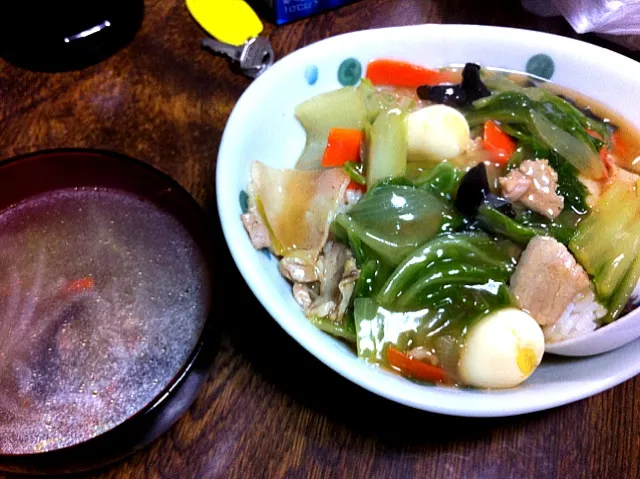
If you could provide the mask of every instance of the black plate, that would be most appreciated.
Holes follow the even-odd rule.
[[[15,65],[37,71],[64,71],[82,68],[105,59],[127,44],[139,29],[143,18],[144,4],[143,0],[46,0],[24,1],[6,0],[0,7],[0,55]]]
[[[0,210],[32,196],[56,190],[77,187],[103,187],[134,194],[173,216],[191,236],[205,259],[205,269],[210,282],[208,290],[213,291],[213,243],[209,220],[194,199],[177,183],[168,176],[146,164],[119,154],[92,150],[52,150],[22,156],[0,163]],[[115,427],[91,439],[72,446],[41,453],[14,455],[0,453],[0,469],[13,472],[36,473],[61,473],[91,469],[119,459],[145,446],[164,432],[180,417],[193,401],[207,374],[215,349],[216,343],[213,326],[214,318],[212,312],[213,292],[206,304],[207,317],[197,344],[179,371],[156,397],[138,412]]]

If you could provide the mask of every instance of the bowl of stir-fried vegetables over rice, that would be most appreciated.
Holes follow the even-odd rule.
[[[217,164],[218,208],[229,248],[245,280],[272,317],[305,348],[342,375],[377,394],[417,408],[449,414],[480,416],[514,415],[553,407],[593,395],[640,372],[639,310],[640,248],[640,128],[639,64],[607,50],[569,39],[540,33],[490,27],[425,25],[353,33],[319,42],[287,56],[251,85],[237,104],[224,133]],[[568,341],[605,331],[614,324],[616,332],[581,358],[560,358],[550,353]]]

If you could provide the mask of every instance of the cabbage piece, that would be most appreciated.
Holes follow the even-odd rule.
[[[505,76],[500,74],[494,74],[494,76],[482,79],[483,81],[492,93],[515,92],[523,94],[534,100],[538,99],[541,88],[530,86],[524,86],[516,82],[511,80]]]
[[[555,152],[589,178],[600,179],[606,172],[598,154],[598,141],[587,133],[587,129],[594,129],[599,132],[606,130],[602,123],[590,119],[568,102],[549,92],[540,89],[535,100],[531,98],[530,92],[524,93],[520,91],[504,91],[476,101],[464,115],[471,127],[479,125],[488,120],[498,120],[504,125],[504,131],[537,150],[542,146]]]
[[[489,96],[476,101],[472,104],[472,108],[465,112],[465,116],[470,127],[481,125],[487,120],[496,120],[506,124],[515,123],[519,123],[528,124],[530,116],[529,111],[537,103],[523,93],[513,91],[509,91]]]
[[[357,298],[354,303],[354,311],[358,356],[374,363],[386,364],[384,353],[388,345],[393,345],[402,350],[421,346],[435,353],[448,375],[456,377],[457,360],[447,361],[451,355],[457,355],[446,346],[463,347],[466,334],[471,326],[480,318],[494,310],[513,305],[515,301],[504,283],[489,281],[485,284],[467,285],[446,285],[439,291],[428,296],[425,308],[417,311],[400,312],[385,308],[372,298]]]
[[[572,210],[565,208],[558,217],[552,220],[544,216],[529,210],[521,210],[516,211],[515,220],[522,225],[534,228],[535,230],[544,231],[546,236],[551,236],[564,245],[568,245],[576,231],[579,223],[585,217]]]
[[[306,141],[305,148],[297,163],[296,168],[306,170],[320,169],[322,157],[326,148],[330,128],[364,129],[367,122],[368,114],[362,94],[356,87],[345,87],[344,88],[315,96],[297,106],[295,115],[306,131]]]
[[[632,295],[640,278],[640,256],[636,256],[627,272],[621,280],[618,287],[615,292],[609,300],[607,304],[607,314],[602,319],[602,324],[607,324],[616,320],[624,310]]]
[[[537,152],[536,158],[543,158],[547,159],[549,164],[556,172],[558,176],[558,180],[557,193],[563,196],[565,201],[565,210],[572,210],[576,213],[582,215],[588,213],[588,205],[587,203],[588,191],[586,187],[579,177],[577,169],[573,165],[553,151]]]
[[[351,179],[342,167],[318,171],[308,171],[272,168],[260,162],[253,162],[252,167],[250,194],[266,223],[270,233],[275,253],[281,256],[292,254],[307,256],[312,262],[317,257],[327,238],[330,226],[344,197],[344,192]]]
[[[534,225],[525,225],[506,215],[497,209],[486,203],[479,206],[477,217],[478,226],[484,230],[493,234],[502,236],[521,245],[525,245],[536,236],[541,235],[545,235],[545,230]]]
[[[363,79],[358,87],[346,87],[315,96],[297,106],[295,114],[305,130],[306,134],[306,141],[305,148],[296,165],[298,169],[309,170],[321,168],[321,160],[326,148],[330,128],[341,128],[358,129],[367,131],[380,114],[393,110],[407,112],[417,106],[416,99],[406,94],[392,90],[378,89],[367,80]]]
[[[393,271],[393,268],[389,266],[381,260],[371,258],[364,264],[361,270],[361,274],[358,280],[357,286],[362,285],[354,295],[355,298],[364,297],[375,297],[381,289]]]
[[[349,343],[354,344],[356,343],[356,333],[354,320],[352,311],[350,309],[340,323],[327,318],[321,318],[312,316],[307,318],[309,321],[322,331],[331,335],[342,339]]]
[[[409,254],[419,246],[442,231],[449,231],[461,224],[463,220],[448,203],[425,189],[393,184],[383,184],[371,190],[349,211],[337,216],[336,223],[350,235],[365,245],[391,266],[396,266]]]
[[[398,344],[401,334],[417,330],[431,311],[427,310],[407,313],[394,312],[384,308],[371,298],[359,298],[354,301],[354,312],[356,331],[357,348],[358,356],[372,362],[384,362],[383,349],[388,344]]]
[[[386,306],[392,306],[396,300],[433,266],[444,261],[450,266],[453,261],[462,262],[466,265],[483,267],[488,271],[495,268],[503,269],[506,274],[513,271],[520,249],[508,241],[501,241],[480,232],[466,232],[437,236],[417,249],[403,261],[389,277],[377,296],[377,301]]]
[[[419,176],[415,178],[414,183],[418,186],[432,192],[432,193],[450,201],[454,198],[464,173],[448,162],[440,162],[434,167],[422,172]]]
[[[379,114],[372,126],[370,133],[369,150],[366,165],[366,182],[368,186],[374,186],[378,181],[388,178],[404,177],[406,173],[407,157],[407,125],[406,115],[397,110],[390,111]]]
[[[618,180],[609,186],[597,202],[590,215],[581,222],[575,235],[569,244],[569,248],[580,263],[593,278],[599,298],[606,300],[614,294],[629,272],[640,248],[640,195],[635,184]],[[639,279],[634,276],[625,282],[634,284]],[[632,287],[626,297],[627,300],[633,289]]]
[[[435,263],[429,267],[402,293],[395,303],[395,308],[402,311],[414,311],[427,306],[433,301],[432,296],[438,297],[444,287],[480,285],[493,281],[497,283],[506,283],[514,270],[514,266],[507,261],[500,266],[476,265],[466,261],[449,260]]]
[[[588,116],[569,101],[542,88],[521,88],[509,88],[474,102],[471,109],[466,112],[466,117],[471,127],[478,125],[489,119],[497,120],[507,124],[519,123],[529,124],[528,110],[533,109],[546,116],[554,124],[583,142],[598,151],[597,144],[610,144],[610,129],[604,122]],[[595,131],[603,140],[598,140],[589,134],[587,130]],[[507,83],[513,83],[505,79]],[[515,137],[520,139],[516,133]],[[513,134],[506,130],[508,134]]]
[[[374,123],[378,116],[391,110],[398,110],[402,112],[407,112],[416,108],[418,104],[415,97],[408,94],[404,94],[396,89],[378,89],[367,79],[362,79],[360,84],[357,88],[362,95],[367,110],[368,120],[370,123]]]
[[[596,151],[587,144],[554,124],[541,113],[535,110],[531,110],[531,123],[534,130],[538,136],[546,145],[568,161],[579,171],[590,178],[597,179],[601,179],[606,173],[604,165]]]
[[[538,100],[544,104],[546,112],[550,113],[554,113],[556,118],[561,118],[565,121],[573,123],[572,127],[569,131],[576,133],[585,141],[595,142],[599,141],[587,133],[587,130],[592,130],[600,135],[605,144],[609,145],[611,140],[611,125],[593,117],[588,116],[573,103],[566,98],[562,97],[544,89],[540,89],[538,96]],[[578,124],[583,128],[576,128]],[[560,127],[563,124],[558,123]]]

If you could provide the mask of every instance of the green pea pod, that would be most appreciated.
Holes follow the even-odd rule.
[[[392,304],[417,275],[432,262],[443,257],[447,258],[497,266],[501,266],[508,257],[497,248],[495,240],[486,235],[477,233],[462,233],[453,235],[448,235],[435,238],[419,248],[399,265],[385,284],[377,298],[380,303],[384,305]]]
[[[514,266],[496,267],[480,267],[461,263],[456,261],[441,264],[428,269],[423,276],[418,279],[400,296],[396,302],[397,307],[403,310],[408,310],[418,308],[424,305],[424,295],[446,285],[461,284],[482,284],[492,280],[498,282],[504,282],[509,278]]]

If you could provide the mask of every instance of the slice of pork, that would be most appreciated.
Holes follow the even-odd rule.
[[[315,262],[310,261],[300,257],[288,256],[281,259],[278,266],[280,272],[285,278],[294,283],[309,283],[318,281],[319,277],[318,270]]]
[[[577,293],[587,292],[590,287],[590,282],[587,274],[564,245],[550,237],[537,236],[530,241],[522,254],[510,281],[510,288],[519,301],[521,308],[529,312],[534,319],[542,326],[554,325],[560,318]]]
[[[558,177],[556,172],[549,165],[546,159],[540,160],[524,160],[517,170],[511,170],[506,176],[499,179],[499,183],[502,189],[502,195],[512,203],[519,202],[528,208],[551,219],[556,218],[564,208],[564,198],[556,193]]]
[[[286,278],[293,282],[293,294],[296,301],[304,310],[306,317],[326,318],[336,321],[342,320],[350,302],[359,274],[355,260],[348,246],[329,240],[324,246],[321,254],[313,265],[313,271],[309,268],[310,264],[304,264],[301,260],[288,257],[282,259],[279,266],[282,273]]]
[[[311,285],[299,283],[295,283],[292,289],[294,298],[299,305],[305,310],[309,308],[314,300],[317,298],[317,293],[313,289]]]
[[[261,203],[260,211],[272,237],[274,253],[279,256],[291,256],[292,253],[309,255],[313,260],[317,258],[329,236],[330,225],[344,200],[344,192],[351,179],[343,168],[332,168],[315,171],[308,171],[274,168],[259,162],[253,162],[251,170],[251,183],[249,189],[250,204]]]
[[[340,297],[340,302],[339,302],[336,314],[336,319],[341,319],[345,314],[350,302],[359,275],[359,271],[357,268],[355,258],[349,257],[345,263],[343,274],[338,286]]]
[[[343,276],[345,264],[350,254],[349,248],[342,244],[328,241],[323,248],[323,252],[319,267],[320,294],[317,299],[313,302],[307,311],[307,315],[322,317],[327,317],[332,315],[336,311],[339,301],[339,284]]]
[[[271,242],[268,230],[261,216],[258,212],[256,207],[254,206],[241,216],[242,223],[249,235],[251,242],[255,249],[271,248]]]

